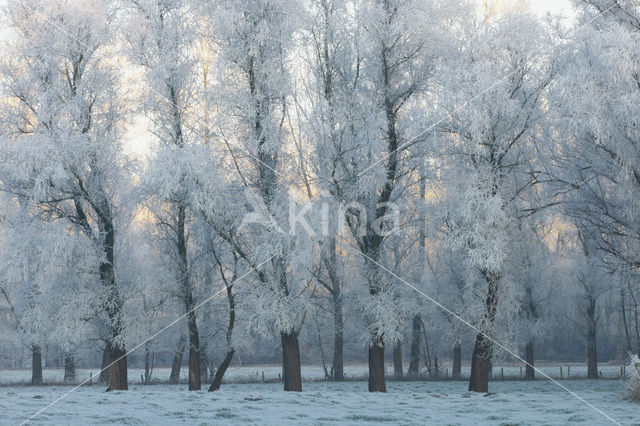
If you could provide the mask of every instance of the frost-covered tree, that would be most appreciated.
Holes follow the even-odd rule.
[[[53,222],[80,238],[87,238],[86,246],[94,246],[96,263],[101,285],[94,289],[100,300],[100,310],[109,328],[108,344],[112,359],[119,361],[112,364],[109,389],[127,389],[127,364],[124,339],[126,325],[122,316],[124,302],[116,278],[116,243],[118,219],[122,211],[119,197],[123,182],[127,181],[127,168],[120,141],[126,105],[120,91],[116,64],[111,53],[108,3],[100,1],[91,1],[80,4],[65,1],[45,2],[29,1],[25,2],[10,2],[7,13],[15,36],[11,38],[2,66],[4,103],[1,170],[3,189],[27,199],[29,215],[40,220]]]
[[[524,195],[531,191],[536,181],[536,145],[540,143],[540,132],[545,120],[544,95],[553,74],[543,48],[549,44],[548,31],[532,16],[525,14],[503,16],[494,22],[485,20],[462,38],[460,46],[460,63],[453,65],[454,71],[444,76],[447,89],[451,95],[447,103],[450,117],[441,127],[452,137],[443,149],[456,157],[457,163],[452,169],[450,195],[456,198],[456,208],[451,212],[449,242],[463,253],[470,282],[486,284],[473,290],[477,294],[466,310],[476,316],[473,320],[480,331],[477,335],[472,360],[472,367],[469,390],[487,393],[494,327],[500,301],[505,310],[501,313],[513,312],[516,306],[511,255],[515,243],[522,237],[517,225],[519,219],[535,206],[530,205]]]
[[[189,162],[202,139],[193,131],[197,104],[196,90],[203,89],[197,85],[197,60],[193,50],[196,42],[193,15],[187,4],[181,1],[131,0],[123,3],[122,18],[133,61],[141,65],[146,85],[146,96],[140,109],[151,119],[153,133],[156,137],[150,161],[143,179],[143,185],[150,197],[149,207],[157,232],[156,244],[165,261],[167,270],[175,277],[175,287],[170,293],[181,300],[186,315],[189,340],[189,390],[201,390],[200,343],[195,306],[193,266],[194,248],[191,238],[194,216],[189,204],[190,192],[194,192],[193,180],[188,180]]]
[[[626,342],[626,348],[628,352],[640,351],[640,289],[636,284],[638,281],[637,271],[629,267],[625,268],[619,268],[618,274],[620,286],[619,290],[620,294],[620,305],[619,309]]]
[[[628,381],[625,391],[625,399],[636,402],[640,402],[640,359],[637,355],[630,353],[631,363],[629,366]]]
[[[32,351],[32,385],[42,385],[42,351],[45,346],[60,346],[65,352],[65,382],[75,381],[75,367],[74,354],[79,345],[86,339],[90,329],[89,322],[95,307],[95,289],[98,285],[97,254],[90,241],[80,236],[69,233],[64,223],[44,221],[32,218],[23,207],[7,216],[3,224],[1,249],[4,261],[0,267],[0,292],[5,304],[9,306],[14,329],[19,339]]]
[[[590,227],[578,225],[578,247],[575,259],[576,280],[578,288],[578,311],[583,317],[582,327],[586,342],[587,378],[598,378],[597,326],[600,319],[600,308],[597,303],[601,301],[601,295],[607,291],[607,274],[598,255],[597,238]]]
[[[555,228],[561,224],[550,215],[545,215],[539,221],[529,217],[521,219],[519,227],[522,237],[515,246],[516,254],[514,258],[516,265],[515,277],[520,283],[518,290],[520,303],[519,315],[520,319],[520,340],[525,344],[525,379],[531,380],[535,378],[535,347],[544,335],[550,324],[549,313],[551,306],[550,302],[554,288],[561,275],[556,268],[557,258],[563,256],[554,238]],[[558,215],[557,210],[553,214]]]
[[[640,59],[637,54],[640,43],[637,30],[640,20],[640,6],[634,1],[584,1],[583,18],[586,25],[575,36],[572,44],[567,46],[563,61],[563,74],[554,86],[553,105],[556,112],[558,134],[564,141],[554,153],[555,172],[554,177],[561,184],[561,190],[566,193],[564,204],[568,215],[575,218],[585,226],[591,227],[599,249],[608,262],[618,267],[637,269],[639,264],[637,255],[639,242],[638,193],[640,186],[640,159],[637,148],[639,137],[640,78],[638,74]]]
[[[629,278],[637,274],[639,237],[638,200],[640,162],[637,147],[640,140],[638,107],[640,98],[639,58],[637,54],[640,43],[637,30],[640,26],[640,7],[636,1],[585,0],[580,2],[582,26],[564,52],[562,73],[554,85],[554,96],[550,98],[554,113],[557,139],[563,141],[552,152],[554,179],[562,196],[564,211],[579,226],[584,248],[583,264],[599,272],[585,273],[578,281],[584,301],[583,313],[589,377],[597,377],[596,330],[604,294],[613,290],[615,281],[611,275],[603,276],[602,267],[618,276]],[[631,295],[635,286],[631,284],[621,288],[622,292]],[[623,296],[621,314],[628,335]]]
[[[339,255],[340,237],[345,231],[339,227],[340,204],[344,182],[341,169],[349,160],[348,148],[356,135],[350,125],[358,120],[357,99],[352,94],[359,85],[361,60],[358,49],[359,29],[347,10],[354,5],[349,2],[329,0],[311,0],[306,3],[309,10],[305,23],[300,51],[301,64],[298,77],[302,84],[295,95],[300,136],[296,147],[300,153],[299,159],[300,179],[304,184],[309,198],[319,195],[316,201],[324,206],[324,217],[319,217],[315,229],[321,232],[320,264],[316,276],[318,283],[330,296],[334,322],[333,354],[331,372],[332,380],[344,380],[343,354],[344,338],[344,257]]]
[[[301,237],[302,229],[296,226],[295,201],[289,195],[289,189],[293,187],[288,170],[290,166],[289,131],[286,121],[287,102],[291,92],[290,70],[297,10],[295,3],[286,0],[274,1],[253,0],[249,2],[230,0],[219,2],[212,6],[204,5],[212,22],[211,46],[219,48],[212,70],[218,76],[209,89],[217,110],[213,125],[217,130],[217,145],[210,150],[215,159],[209,167],[199,168],[195,178],[202,190],[193,201],[216,234],[232,248],[243,263],[254,270],[257,282],[241,288],[243,309],[253,314],[248,319],[253,334],[278,335],[281,344],[284,387],[285,391],[302,391],[298,337],[305,310],[304,296],[312,258],[305,247],[311,242]]]
[[[408,175],[414,166],[410,165],[410,147],[423,139],[409,140],[416,122],[413,107],[418,104],[428,90],[428,82],[436,63],[437,49],[427,47],[437,45],[442,35],[446,7],[430,2],[373,1],[340,3],[325,1],[311,2],[310,10],[315,19],[307,28],[309,44],[305,57],[308,68],[303,71],[305,86],[303,105],[304,128],[311,144],[314,161],[311,166],[319,188],[333,198],[335,205],[342,205],[346,211],[348,231],[357,251],[361,254],[361,276],[367,284],[365,289],[358,298],[366,322],[369,351],[369,391],[385,391],[384,372],[384,339],[396,343],[401,333],[401,301],[395,291],[396,286],[380,266],[386,264],[393,269],[393,255],[385,249],[384,243],[390,223],[389,217],[396,214],[393,203],[397,202],[408,182]],[[328,247],[334,247],[329,239]]]
[[[368,64],[361,87],[370,89],[360,91],[362,98],[369,98],[365,110],[375,121],[369,121],[363,132],[357,136],[352,155],[361,157],[352,171],[350,192],[345,199],[358,201],[365,206],[366,218],[359,214],[351,215],[347,222],[364,260],[363,274],[367,281],[370,298],[364,305],[369,337],[369,391],[386,391],[384,376],[384,336],[394,343],[399,337],[399,329],[394,329],[395,319],[399,312],[392,285],[385,285],[385,274],[379,264],[385,261],[384,248],[384,219],[401,193],[407,171],[407,159],[409,151],[411,132],[409,108],[427,90],[429,78],[435,67],[435,52],[426,48],[438,39],[436,35],[441,28],[441,11],[436,3],[412,2],[398,2],[391,0],[365,2],[360,11],[361,24],[365,29],[361,38],[367,49],[363,52]]]

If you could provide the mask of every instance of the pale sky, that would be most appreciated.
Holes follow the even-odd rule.
[[[540,15],[544,15],[545,13],[550,12],[553,14],[559,14],[563,16],[567,16],[571,21],[575,16],[575,10],[571,0],[529,0],[531,7],[536,13]]]

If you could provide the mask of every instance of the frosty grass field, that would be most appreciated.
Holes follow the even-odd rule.
[[[388,382],[388,394],[368,394],[366,382],[358,381],[341,383],[323,382],[305,382],[302,394],[282,392],[282,383],[225,384],[220,392],[187,392],[184,386],[156,385],[140,385],[131,380],[130,391],[104,393],[104,386],[85,386],[72,393],[34,419],[32,423],[45,424],[242,424],[440,424],[451,425],[464,424],[528,425],[551,424],[612,424],[585,404],[547,380],[490,382],[490,396],[466,392],[467,383],[463,381],[417,382]],[[565,380],[561,383],[621,423],[640,425],[640,406],[620,399],[625,381],[619,380]],[[69,390],[69,386],[16,386],[0,388],[0,423],[5,424],[18,424]],[[241,380],[252,368],[233,371],[236,380]],[[53,380],[60,370],[45,370],[45,381],[48,373]],[[277,369],[268,368],[265,374],[270,377]],[[22,372],[1,372],[14,374],[14,380]],[[314,375],[315,370],[310,370],[307,377]],[[131,370],[132,379],[138,371]]]

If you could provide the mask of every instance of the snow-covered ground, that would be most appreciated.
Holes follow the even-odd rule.
[[[282,392],[280,383],[260,384],[232,384],[215,393],[187,391],[184,387],[164,385],[132,385],[129,391],[105,393],[103,387],[93,386],[83,387],[70,394],[34,419],[33,423],[50,424],[235,424],[243,423],[272,424],[453,424],[612,424],[605,417],[549,381],[524,382],[520,381],[491,382],[491,396],[466,393],[466,382],[389,382],[387,395],[366,393],[366,382],[349,382],[341,383],[321,382],[305,383],[301,394]],[[619,380],[575,380],[562,383],[622,424],[640,424],[640,405],[624,401],[621,397],[623,382]],[[0,388],[0,423],[18,424],[72,388],[62,386],[21,386]]]

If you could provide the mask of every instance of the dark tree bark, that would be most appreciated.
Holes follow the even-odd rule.
[[[630,298],[633,304],[634,324],[637,349],[637,353],[640,353],[640,322],[639,307],[639,303],[636,297],[634,292],[634,288],[632,288],[631,281],[628,279],[627,284]]]
[[[35,344],[32,348],[32,375],[31,384],[35,386],[39,386],[43,384],[42,361],[42,356],[41,347]]]
[[[216,371],[215,375],[209,389],[209,392],[219,390],[223,379],[223,377],[231,362],[235,353],[234,349],[230,349]]]
[[[380,335],[378,330],[371,330],[369,340],[368,363],[369,373],[368,388],[370,392],[386,392],[384,364],[384,357],[385,347],[384,336]],[[377,261],[378,257],[378,253],[377,249],[372,252],[367,248],[374,247],[379,247],[381,243],[381,237],[378,235],[372,235],[369,237],[365,237],[365,241],[362,245],[363,253],[369,253],[365,259],[365,264],[371,274],[368,278],[369,290],[370,297],[376,297],[381,291],[378,275],[379,271]]]
[[[335,381],[340,381],[344,380],[344,364],[343,357],[344,337],[343,335],[344,329],[342,307],[342,300],[340,292],[340,287],[337,287],[337,294],[333,294],[334,310],[334,347],[332,365],[332,379]]]
[[[404,376],[402,360],[402,342],[397,342],[394,346],[393,350],[394,378],[401,378]]]
[[[454,345],[453,350],[453,359],[452,376],[455,380],[461,377],[461,346],[460,342],[458,342]]]
[[[413,319],[412,326],[412,340],[410,354],[410,361],[409,368],[408,372],[409,376],[415,377],[419,375],[419,359],[420,355],[421,333],[421,319],[419,315],[415,315]]]
[[[226,334],[227,352],[225,357],[216,370],[215,375],[209,388],[209,392],[219,390],[225,373],[231,362],[235,353],[232,344],[232,335],[235,323],[235,296],[233,293],[233,284],[236,278],[236,272],[235,267],[231,281],[227,281],[223,266],[214,249],[213,254],[214,258],[219,267],[222,278],[225,283],[227,295],[227,299],[229,306],[229,317]],[[237,258],[235,258],[236,264],[237,266]]]
[[[535,380],[534,357],[534,339],[530,339],[527,343],[525,349],[525,359],[526,363],[525,374],[525,379],[530,380]]]
[[[188,314],[189,344],[190,342],[189,359],[189,390],[201,390],[200,359],[199,351],[200,349],[199,338],[195,314],[193,311]]]
[[[175,384],[179,383],[181,369],[183,356],[185,347],[186,339],[185,335],[181,335],[178,345],[178,348],[174,356],[169,382],[171,384]]]
[[[100,199],[100,203],[95,209],[98,213],[98,226],[103,239],[102,247],[105,254],[105,259],[100,265],[99,271],[102,284],[108,292],[107,294],[106,311],[110,321],[111,335],[108,345],[111,363],[108,390],[128,390],[126,349],[122,340],[123,326],[121,320],[122,307],[123,303],[116,284],[114,271],[115,259],[114,251],[115,243],[115,232],[110,205],[106,199]],[[80,209],[79,216],[84,217],[83,221],[89,226],[85,215],[81,211],[81,205],[77,204],[75,209]]]
[[[432,365],[429,346],[428,339],[426,332],[426,327],[423,321],[421,319],[421,325],[422,333],[424,341],[424,363],[430,376],[431,375],[433,371],[433,367]]]
[[[109,377],[109,365],[111,361],[110,355],[109,348],[106,342],[104,347],[101,365],[101,370],[99,378],[99,383],[108,383]]]
[[[596,302],[595,297],[588,297],[586,313],[587,315],[587,365],[588,369],[587,376],[594,379],[598,378],[597,354],[596,333],[597,320],[596,315]]]
[[[534,349],[535,337],[530,335],[525,347],[525,380],[535,380],[534,355]],[[537,322],[540,317],[536,303],[533,296],[532,286],[528,286],[525,288],[526,302],[524,308],[525,313],[528,319],[533,323]]]
[[[299,346],[297,334],[294,330],[287,333],[281,333],[282,353],[282,366],[284,386],[284,391],[292,391],[301,392],[302,390],[301,370]]]
[[[369,371],[368,388],[369,392],[386,392],[386,388],[384,370],[384,343],[381,336],[373,341],[369,348]]]
[[[122,390],[128,390],[128,382],[127,378],[128,374],[128,370],[126,353],[124,349],[118,345],[114,345],[109,342],[109,347],[111,363],[109,378],[109,386],[107,391]]]
[[[491,341],[485,333],[478,333],[476,339],[471,362],[471,371],[469,385],[469,391],[487,393],[488,391],[488,385],[492,352],[492,346]],[[482,275],[484,275],[488,285],[487,297],[485,301],[485,318],[489,327],[493,326],[497,308],[498,296],[499,276],[486,272]]]
[[[175,232],[178,257],[177,261],[180,275],[180,281],[187,323],[189,342],[189,369],[188,373],[189,383],[189,390],[201,390],[200,346],[196,315],[194,309],[195,304],[194,302],[189,269],[187,249],[186,208],[182,203],[178,203],[177,208]],[[178,138],[178,146],[181,146],[181,138]]]
[[[631,339],[627,322],[626,312],[625,299],[625,295],[624,288],[621,288],[620,292],[621,304],[620,310],[621,312],[621,320],[623,324],[626,342],[627,352],[632,352],[632,348]]]
[[[145,364],[144,383],[148,384],[150,380],[151,375],[150,358],[150,353],[147,349],[145,352]]]
[[[471,372],[469,386],[469,391],[479,392],[488,393],[489,365],[490,356],[489,356],[488,347],[490,344],[482,333],[480,333],[476,336],[476,340],[472,357]]]
[[[64,360],[64,378],[63,382],[67,384],[76,383],[76,366],[74,357],[70,353],[66,353]]]
[[[440,372],[438,358],[437,354],[435,354],[434,357],[434,369],[433,376],[437,378],[438,377],[439,377]]]

